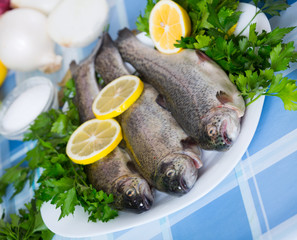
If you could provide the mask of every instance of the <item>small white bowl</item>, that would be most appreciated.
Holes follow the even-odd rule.
[[[22,82],[13,89],[3,101],[0,111],[0,134],[7,138],[13,140],[22,140],[25,134],[38,115],[43,112],[47,111],[52,108],[58,108],[57,91],[51,80],[44,77],[37,76],[28,79]]]

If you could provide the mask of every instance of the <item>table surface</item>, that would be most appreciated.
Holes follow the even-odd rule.
[[[297,112],[285,111],[282,103],[279,99],[272,97],[266,97],[261,117],[254,137],[245,154],[232,172],[214,189],[202,198],[182,210],[156,221],[127,230],[85,239],[155,239],[259,239],[297,239],[297,176],[296,172],[297,166]],[[134,29],[136,19],[145,6],[146,0],[116,0],[112,2],[110,17],[110,34],[115,37],[118,29],[127,26]],[[24,143],[20,141],[10,141],[0,136],[0,175],[2,175],[5,169],[15,164],[23,158],[28,150],[32,147],[32,143]],[[297,0],[288,2],[292,6],[279,17],[270,18],[271,27],[297,26]],[[83,49],[57,49],[67,56],[64,61],[62,70],[51,76],[53,81],[60,81],[63,73],[68,66],[70,60],[74,58],[78,61],[90,52],[93,46],[91,45]],[[29,191],[24,191],[12,200],[6,199],[0,208],[5,209],[6,213],[14,212],[28,202],[33,195],[33,191],[31,187]],[[17,73],[10,71],[3,85],[0,89],[0,101],[14,88],[18,82],[32,74],[40,75],[40,72],[30,73]],[[295,63],[282,74],[293,79],[297,79],[297,64]],[[294,41],[296,49],[297,31],[296,29],[286,37],[285,41]],[[54,239],[68,239],[61,236],[55,235]]]

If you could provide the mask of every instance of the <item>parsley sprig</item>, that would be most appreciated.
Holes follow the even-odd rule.
[[[21,209],[18,215],[10,215],[11,219],[11,223],[0,221],[0,240],[2,236],[12,239],[26,239],[25,236],[39,235],[35,239],[45,239],[42,234],[47,234],[46,231],[39,231],[39,224],[36,225],[36,217],[41,224],[40,209],[42,203],[49,201],[62,209],[59,219],[75,212],[75,206],[82,206],[89,216],[89,221],[95,222],[99,220],[105,222],[116,217],[119,214],[111,206],[114,200],[112,195],[109,195],[102,191],[98,191],[88,184],[86,175],[82,165],[75,164],[67,157],[65,149],[69,138],[72,133],[79,125],[79,118],[77,109],[73,101],[75,94],[75,88],[73,80],[67,82],[64,94],[64,100],[68,105],[68,110],[65,112],[53,109],[38,116],[34,123],[30,128],[30,132],[25,137],[24,141],[36,141],[35,147],[27,152],[26,157],[16,165],[6,170],[6,171],[0,179],[0,203],[2,202],[8,186],[12,184],[14,188],[13,197],[22,191],[28,181],[31,186],[37,176],[38,169],[42,169],[42,173],[37,182],[37,187],[34,194],[34,208],[29,204],[26,209]],[[22,229],[20,237],[14,238],[15,234],[20,234],[16,223],[22,223],[20,226]]]
[[[261,33],[256,32],[256,24],[250,24],[250,32],[248,37],[240,35],[245,29],[237,36],[232,33],[242,12],[236,11],[239,1],[223,0],[203,0],[199,1],[191,0],[173,0],[182,6],[188,13],[190,17],[192,25],[192,29],[191,36],[178,40],[175,46],[183,48],[196,49],[203,51],[223,68],[229,75],[230,79],[237,87],[247,102],[248,105],[255,101],[262,95],[279,97],[283,101],[285,110],[297,110],[297,90],[296,81],[283,76],[278,72],[288,69],[292,63],[297,61],[297,53],[295,50],[293,42],[286,43],[283,41],[284,37],[294,29],[294,27],[281,28],[277,27],[272,32],[268,33],[264,31]],[[272,16],[279,15],[281,10],[285,10],[290,6],[283,0],[253,0],[254,4],[259,8],[250,22],[260,13],[265,13]],[[155,4],[154,0],[149,0],[143,16],[139,16],[137,26],[140,31],[144,31],[148,33],[149,26],[149,15],[151,10]]]
[[[49,240],[53,238],[54,234],[49,230],[47,228],[43,222],[40,212],[36,208],[36,201],[34,198],[30,203],[26,204],[24,209],[20,209],[18,214],[10,214],[11,223],[9,223],[0,218],[0,240],[15,239],[20,239],[24,240],[35,239]]]

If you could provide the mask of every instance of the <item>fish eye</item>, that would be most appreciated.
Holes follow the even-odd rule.
[[[129,189],[126,191],[126,195],[129,197],[131,197],[135,195],[135,189],[131,189],[133,188]]]
[[[167,177],[171,177],[175,175],[175,170],[171,169],[167,171],[166,175]]]
[[[211,137],[215,136],[217,133],[216,127],[212,126],[209,126],[207,130],[208,131],[208,135]]]

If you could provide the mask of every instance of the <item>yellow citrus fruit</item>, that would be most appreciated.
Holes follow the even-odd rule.
[[[150,15],[149,20],[149,32],[152,39],[156,47],[160,52],[168,54],[176,53],[181,51],[181,48],[175,48],[174,44],[183,37],[189,36],[191,32],[191,22],[189,17],[187,13],[181,6],[174,2],[170,0],[162,0],[157,3],[153,8]]]
[[[237,23],[231,27],[228,31],[227,33],[229,37],[230,36],[234,33],[234,32],[237,26]]]
[[[7,69],[3,63],[2,63],[0,59],[0,86],[2,85],[6,77],[7,73]]]
[[[119,124],[116,120],[112,119],[104,120],[93,119],[87,121],[81,125],[74,131],[69,140],[66,147],[66,153],[71,160],[76,163],[81,164],[90,164],[108,155],[111,151],[115,149],[122,139],[122,135],[121,128]]]
[[[93,112],[97,119],[102,119],[100,120],[109,119],[118,116],[131,106],[139,97],[143,90],[143,83],[137,76],[131,75],[125,75],[114,80],[105,86],[100,92],[95,99],[93,103],[92,108]]]

